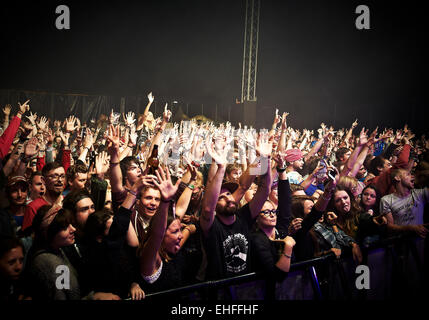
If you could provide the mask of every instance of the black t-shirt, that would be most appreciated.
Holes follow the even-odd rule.
[[[248,204],[239,209],[234,223],[230,225],[223,224],[216,215],[207,237],[203,237],[203,242],[207,255],[208,262],[206,276],[208,280],[227,278],[251,272],[250,260],[250,242],[249,237],[250,231],[255,219],[252,219],[250,209]]]

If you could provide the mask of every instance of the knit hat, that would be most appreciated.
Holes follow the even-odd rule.
[[[301,150],[299,149],[290,149],[285,152],[285,160],[288,162],[292,162],[297,161],[303,158],[303,155]]]

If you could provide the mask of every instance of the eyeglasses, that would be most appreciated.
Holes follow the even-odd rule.
[[[267,217],[272,216],[276,216],[277,214],[277,209],[272,209],[274,210],[266,210],[260,211],[260,215],[261,214]]]
[[[57,180],[61,179],[63,180],[67,177],[63,174],[61,175],[55,174],[54,175],[50,175],[47,177],[53,180]]]

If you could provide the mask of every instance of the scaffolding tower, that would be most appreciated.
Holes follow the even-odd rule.
[[[257,66],[259,27],[260,0],[246,0],[245,32],[244,37],[243,69],[242,76],[242,89],[241,102],[250,101],[256,101],[256,88]]]
[[[243,109],[243,122],[248,125],[256,126],[256,107],[257,103],[256,90],[258,47],[259,29],[260,0],[246,0],[245,30],[244,39],[243,67],[242,80],[242,87],[241,102]]]

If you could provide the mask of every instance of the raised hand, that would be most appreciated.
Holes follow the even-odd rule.
[[[28,103],[30,100],[28,100],[24,102],[25,103],[21,105],[18,101],[18,105],[21,113],[23,114],[31,108],[29,107]]]
[[[77,120],[77,118],[73,116],[68,117],[70,118],[66,118],[65,122],[65,126],[66,132],[72,132],[77,129],[79,128],[79,126],[75,126],[75,124]]]
[[[264,132],[262,132],[256,142],[256,151],[260,156],[265,157],[265,158],[270,156],[272,151],[273,145],[273,137],[269,138],[268,133]]]
[[[110,141],[111,145],[109,146],[109,150],[112,150],[119,151],[120,139],[120,137],[119,126],[116,126],[110,125],[108,132],[108,134],[106,138]]]
[[[352,124],[352,128],[355,128],[358,124],[358,119],[356,119]]]
[[[39,117],[39,123],[38,121],[37,125],[41,131],[46,131],[46,128],[47,130],[49,120],[44,116],[43,115],[40,119]]]
[[[103,175],[108,171],[110,162],[110,157],[107,152],[103,151],[97,155],[95,161],[95,171],[97,175]]]
[[[361,130],[359,137],[359,146],[362,146],[368,143],[368,135],[367,137],[368,130],[365,130],[364,126]]]
[[[127,116],[123,115],[124,121],[127,126],[131,126],[136,121],[135,117],[135,113],[133,112],[128,112]]]
[[[131,127],[129,135],[129,140],[133,146],[135,146],[137,142],[138,134],[136,131],[136,127],[135,125],[131,125]]]
[[[163,115],[163,121],[167,123],[170,119],[172,115],[171,111],[167,109],[168,102],[167,104],[166,102],[165,107]]]
[[[38,139],[34,137],[27,142],[24,148],[24,154],[26,158],[31,158],[37,154],[39,150],[39,146]]]
[[[230,145],[225,145],[221,148],[214,150],[213,145],[214,147],[214,143],[212,141],[212,137],[211,135],[207,137],[205,145],[206,145],[207,151],[211,158],[219,165],[226,165],[227,163],[227,157],[229,150]]]
[[[118,122],[120,115],[119,113],[114,113],[113,109],[112,108],[111,113],[109,117],[109,120],[110,124],[116,124]]]
[[[31,111],[29,116],[26,116],[26,118],[30,121],[33,126],[36,125],[37,113],[34,113],[34,115]]]
[[[165,201],[169,201],[173,198],[177,191],[180,183],[182,179],[178,179],[175,185],[172,183],[169,170],[168,168],[165,168],[165,172],[161,166],[155,171],[158,181],[155,179],[153,179],[153,183],[159,190],[161,194],[162,199]]]
[[[90,148],[93,144],[95,142],[95,138],[92,133],[92,131],[88,128],[86,128],[86,134],[83,143],[84,148]]]
[[[154,96],[153,96],[152,92],[150,92],[147,97],[148,97],[149,103],[151,103],[152,104],[154,100]]]
[[[274,156],[273,159],[276,163],[278,168],[284,168],[286,167],[285,152],[285,151],[281,152],[277,152]]]
[[[10,115],[11,109],[12,108],[10,104],[8,104],[3,108],[3,112],[5,116],[6,117]]]

